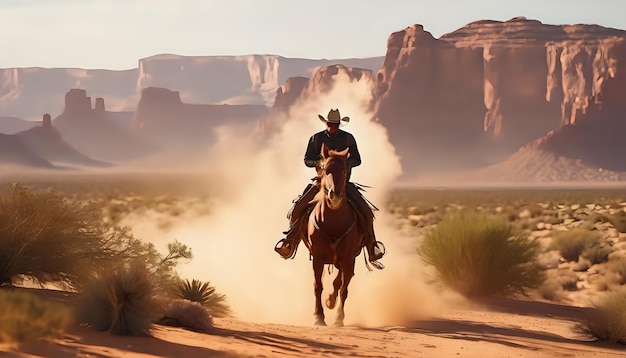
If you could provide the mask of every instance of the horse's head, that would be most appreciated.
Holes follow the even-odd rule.
[[[348,148],[342,151],[329,150],[325,144],[322,144],[321,154],[323,159],[322,158],[321,176],[320,180],[321,188],[326,198],[328,205],[332,210],[341,206],[346,196],[346,188],[348,169],[347,160],[349,156],[349,152]]]

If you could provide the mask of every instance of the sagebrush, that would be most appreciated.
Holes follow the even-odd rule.
[[[160,324],[177,327],[180,327],[194,331],[203,332],[209,331],[213,326],[213,317],[207,308],[198,302],[195,302],[184,299],[172,299],[161,303],[161,316],[158,320],[159,325]]]
[[[159,288],[169,287],[179,278],[174,269],[180,259],[190,259],[193,255],[188,247],[178,242],[168,244],[168,253],[165,257],[159,253],[153,244],[143,242],[133,236],[128,228],[113,227],[102,220],[100,208],[93,204],[66,200],[50,190],[35,192],[19,184],[13,184],[9,196],[0,196],[0,284],[12,284],[25,279],[31,279],[39,284],[56,283],[71,289],[77,290],[85,283],[116,266],[138,259],[145,261],[152,278]]]

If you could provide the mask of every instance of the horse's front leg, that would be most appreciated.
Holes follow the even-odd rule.
[[[333,291],[329,296],[326,302],[326,304],[327,308],[331,309],[335,308],[337,296],[338,296],[342,281],[342,273],[341,266],[339,266],[339,269],[336,277],[333,282],[333,286],[334,290]]]
[[[322,305],[321,297],[323,289],[322,277],[324,265],[324,262],[313,258],[314,282],[315,304],[314,318],[315,316],[315,325],[326,326],[324,313]]]
[[[344,308],[346,300],[348,296],[348,286],[351,280],[354,275],[354,268],[355,262],[354,258],[348,262],[342,263],[341,267],[342,279],[342,284],[340,290],[340,301],[338,309],[337,317],[334,325],[340,327],[344,327],[344,321],[345,315]]]

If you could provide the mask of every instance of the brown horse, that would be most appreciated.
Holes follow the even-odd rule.
[[[320,170],[320,190],[313,200],[314,208],[309,216],[307,240],[304,240],[312,258],[315,282],[314,286],[315,298],[315,325],[326,325],[321,299],[321,295],[323,290],[322,275],[325,265],[332,264],[338,269],[337,275],[333,282],[334,289],[325,302],[329,309],[334,309],[339,294],[340,300],[335,326],[342,326],[345,315],[344,307],[348,294],[348,286],[354,274],[355,260],[363,247],[364,233],[357,221],[356,211],[349,205],[346,193],[346,186],[348,178],[348,172],[347,159],[349,155],[348,149],[340,152],[330,150],[323,144],[321,152],[323,158]]]

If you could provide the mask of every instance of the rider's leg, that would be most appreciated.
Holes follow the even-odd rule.
[[[275,249],[284,259],[292,258],[301,238],[304,227],[303,225],[306,220],[304,217],[310,204],[309,203],[315,196],[319,190],[319,185],[315,184],[309,184],[301,196],[297,199],[288,215],[288,219],[290,220],[290,226],[288,230],[283,233],[287,236],[285,238],[280,240],[275,248]]]
[[[374,214],[370,206],[362,195],[353,183],[349,182],[346,188],[348,197],[355,205],[363,218],[365,235],[365,245],[368,252],[369,260],[371,262],[375,262],[383,257],[385,253],[383,244],[376,241],[376,239],[373,224],[374,218]],[[373,265],[378,268],[380,266]]]

